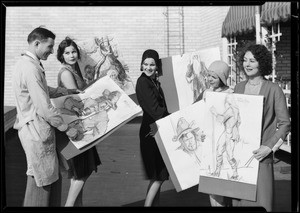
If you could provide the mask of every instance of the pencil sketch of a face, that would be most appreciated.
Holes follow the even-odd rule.
[[[178,121],[177,123],[176,134],[173,138],[174,142],[178,141],[182,144],[176,149],[180,149],[182,150],[190,155],[195,155],[196,159],[200,166],[201,161],[200,160],[197,156],[196,152],[199,147],[199,144],[204,141],[205,137],[204,134],[199,132],[200,128],[198,127],[194,128],[194,121],[190,123],[187,122],[185,118],[181,117]]]

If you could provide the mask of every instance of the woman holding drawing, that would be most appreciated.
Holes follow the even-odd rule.
[[[169,178],[169,175],[159,150],[154,137],[155,132],[155,128],[149,126],[155,122],[155,121],[169,115],[165,101],[164,95],[157,78],[157,73],[161,67],[158,53],[154,50],[149,49],[144,52],[142,56],[141,67],[142,75],[137,79],[136,89],[136,93],[138,101],[143,111],[143,119],[141,125],[139,134],[140,140],[140,147],[145,170],[146,172],[147,179],[150,179],[144,206],[157,206],[159,201],[160,189],[163,182]]]
[[[202,99],[206,100],[205,99],[206,93],[207,91],[222,92],[229,93],[233,93],[233,90],[228,86],[227,85],[227,81],[229,74],[229,67],[225,62],[218,60],[216,60],[209,66],[208,71],[208,79],[210,86],[210,87],[201,93],[197,99],[196,102]],[[229,198],[217,195],[210,195],[210,200],[211,206],[223,206],[223,207],[231,205],[230,201],[231,201]],[[216,161],[217,159],[217,169],[221,167],[222,166],[223,158],[223,153],[228,150],[224,148],[226,145],[226,141],[222,141],[223,144],[218,144],[218,148],[219,147],[217,151],[218,155]],[[232,165],[233,168],[236,168],[236,165]]]
[[[66,161],[61,154],[61,160],[68,172],[68,178],[70,178],[70,186],[65,206],[82,206],[82,199],[83,187],[87,179],[93,171],[97,171],[97,166],[101,164],[96,148],[92,146],[92,148],[78,155],[67,161]],[[83,90],[86,85],[81,73],[77,62],[80,58],[80,53],[78,48],[75,42],[71,38],[66,37],[59,45],[57,52],[57,59],[61,62],[62,66],[59,72],[58,77],[58,85],[65,88],[70,89],[78,89]],[[61,140],[70,140],[66,135],[57,133],[57,140],[58,144]]]
[[[253,151],[254,158],[260,162],[259,167],[257,185],[257,195],[256,202],[254,202],[243,200],[233,199],[233,206],[262,206],[268,211],[272,211],[273,205],[274,178],[273,163],[273,152],[275,152],[283,142],[290,130],[290,118],[287,108],[285,96],[282,90],[277,84],[265,79],[264,76],[272,74],[272,56],[265,46],[257,44],[247,47],[246,49],[242,54],[241,60],[247,80],[239,83],[235,86],[234,91],[236,93],[252,95],[264,95],[264,103],[262,125],[261,145],[259,149]]]

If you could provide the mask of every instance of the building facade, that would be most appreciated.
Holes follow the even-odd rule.
[[[67,36],[77,40],[89,39],[98,36],[112,36],[117,44],[118,53],[121,60],[125,62],[129,68],[129,74],[133,81],[135,83],[140,74],[140,68],[141,58],[143,51],[150,48],[158,51],[161,57],[166,57],[178,54],[191,52],[218,46],[223,53],[223,40],[226,38],[221,38],[222,23],[228,11],[229,6],[198,6],[170,7],[156,6],[152,7],[148,6],[136,7],[130,6],[126,7],[116,6],[107,7],[103,6],[91,7],[6,7],[5,65],[4,98],[4,105],[9,106],[15,106],[12,94],[11,75],[14,63],[19,57],[22,51],[26,50],[27,46],[27,36],[33,29],[39,26],[43,26],[54,32],[56,35],[54,50],[54,54],[49,56],[47,61],[42,61],[46,71],[46,78],[49,86],[57,87],[57,76],[60,66],[60,64],[56,58],[57,45]],[[181,33],[173,42],[171,39],[171,30]],[[180,47],[172,51],[170,47],[178,41],[181,42]]]

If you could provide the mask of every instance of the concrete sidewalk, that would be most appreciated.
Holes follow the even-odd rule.
[[[111,207],[115,206],[122,207],[142,207],[144,202],[148,181],[144,179],[139,146],[139,138],[138,136],[140,124],[140,119],[134,119],[133,121],[125,125],[112,134],[106,139],[96,146],[102,163],[99,167],[97,173],[93,173],[87,181],[84,190],[84,206],[91,207]],[[26,161],[24,153],[15,130],[11,129],[6,133],[5,150],[6,204],[10,207],[21,207],[23,199],[26,185]],[[291,212],[291,172],[290,155],[280,151],[276,155],[275,172],[275,212]],[[164,183],[162,187],[161,199],[160,206],[171,207],[210,207],[208,195],[198,192],[197,186],[191,188],[177,193],[170,179]],[[62,206],[65,203],[69,186],[69,180],[64,177],[62,184]]]

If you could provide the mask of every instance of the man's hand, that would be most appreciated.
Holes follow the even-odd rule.
[[[71,140],[75,140],[77,137],[79,133],[78,130],[72,127],[70,128],[66,131],[66,133]]]

